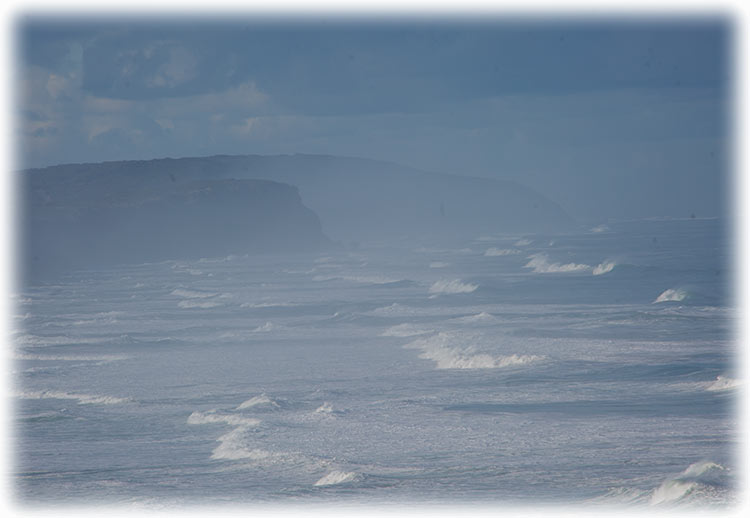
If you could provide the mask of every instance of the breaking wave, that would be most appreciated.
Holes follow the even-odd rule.
[[[496,356],[486,353],[476,352],[473,347],[458,345],[457,342],[463,342],[465,338],[456,334],[445,332],[441,332],[431,336],[417,339],[403,347],[417,349],[422,351],[419,357],[434,361],[437,369],[493,369],[526,364],[543,359],[543,356],[529,355],[520,355]]]
[[[723,376],[718,376],[716,380],[712,382],[707,386],[706,390],[711,391],[725,391],[734,389],[738,388],[743,385],[743,381]]]
[[[617,263],[613,261],[605,261],[593,268],[593,275],[602,275],[611,272],[617,265]]]
[[[548,257],[544,254],[534,254],[528,257],[530,260],[524,267],[533,269],[534,273],[563,273],[587,271],[592,269],[592,267],[585,264],[569,263],[565,264],[555,263],[550,263]]]
[[[514,246],[519,246],[519,247],[523,246],[527,246],[533,243],[532,242],[532,241],[528,239],[520,239],[514,243]]]
[[[83,394],[78,394],[55,391],[35,391],[30,392],[21,392],[14,395],[22,399],[54,399],[77,400],[79,404],[101,404],[105,405],[126,403],[133,401],[128,398],[121,398],[110,396],[103,396]]]
[[[265,393],[247,400],[240,404],[237,408],[239,410],[243,409],[259,407],[274,408],[279,408],[280,406],[277,402],[270,398],[265,394]]]
[[[446,267],[450,265],[450,263],[439,261],[434,261],[429,264],[430,269],[431,268],[442,268]]]
[[[253,448],[248,444],[247,431],[247,427],[239,427],[219,437],[216,441],[220,443],[212,452],[211,458],[219,460],[239,460],[243,459],[260,460],[270,457],[273,453],[257,448]]]
[[[670,302],[674,301],[677,302],[685,300],[689,294],[685,290],[681,289],[667,289],[658,296],[653,302],[654,303]]]
[[[710,461],[702,461],[691,465],[678,476],[664,481],[661,485],[652,492],[649,502],[652,505],[658,505],[682,503],[688,501],[707,503],[713,500],[724,501],[726,489],[720,480],[727,470],[724,466]]]
[[[447,294],[470,293],[474,291],[478,288],[478,285],[468,283],[464,283],[458,279],[453,280],[440,280],[435,282],[429,289],[429,293],[434,294]]]
[[[313,485],[319,487],[337,485],[357,482],[364,477],[360,474],[355,472],[333,471],[318,480]]]
[[[500,249],[492,247],[485,251],[484,255],[490,257],[501,256],[516,255],[521,253],[521,251],[517,249]]]

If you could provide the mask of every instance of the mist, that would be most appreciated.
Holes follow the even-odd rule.
[[[111,19],[58,20],[28,16],[17,21],[18,101],[19,168],[102,161],[228,155],[310,154],[370,158],[433,172],[516,181],[553,200],[574,218],[600,222],[610,218],[673,216],[717,216],[726,214],[725,192],[729,188],[731,105],[731,19],[715,16],[667,19],[506,19],[451,23],[444,19],[393,22],[339,21],[323,25],[312,20],[214,19],[209,21],[152,19],[117,22]]]
[[[82,506],[182,510],[202,506],[256,509],[290,505],[412,509],[416,505],[515,507],[541,513],[553,508],[642,511],[733,511],[742,500],[737,405],[744,381],[736,363],[732,189],[733,25],[729,16],[638,18],[533,18],[347,20],[262,18],[248,13],[231,18],[66,18],[31,15],[16,20],[15,206],[16,255],[9,336],[12,464],[7,468],[18,506]]]

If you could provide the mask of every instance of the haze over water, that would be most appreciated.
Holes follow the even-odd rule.
[[[670,22],[491,20],[487,23],[272,23],[251,17],[237,21],[94,20],[64,21],[32,16],[19,23],[19,242],[12,319],[12,477],[17,503],[28,506],[67,504],[169,509],[221,504],[480,504],[646,510],[697,509],[725,513],[741,500],[737,398],[744,384],[737,363],[731,204],[726,201],[729,22],[719,17]]]

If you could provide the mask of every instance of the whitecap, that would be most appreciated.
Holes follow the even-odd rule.
[[[679,289],[668,289],[661,293],[652,303],[673,302],[677,302],[685,300],[689,294],[685,290],[677,288]]]
[[[212,452],[211,458],[219,460],[239,460],[243,459],[258,460],[266,459],[273,455],[270,452],[256,448],[251,448],[247,443],[247,427],[238,427],[216,439],[220,444]]]
[[[534,254],[528,257],[529,261],[524,267],[533,269],[534,273],[566,273],[586,271],[591,270],[591,266],[585,264],[569,263],[565,264],[555,263],[551,263],[545,254]]]
[[[447,294],[470,293],[474,291],[478,288],[478,285],[463,282],[459,279],[455,279],[453,280],[440,280],[435,282],[429,289],[429,293],[434,294]]]
[[[716,380],[712,382],[707,386],[706,390],[711,391],[725,391],[734,389],[738,388],[745,383],[741,380],[735,379],[719,375]]]
[[[473,347],[462,345],[468,338],[461,335],[445,332],[440,332],[434,335],[416,340],[403,347],[419,349],[423,352],[418,357],[434,361],[437,369],[493,369],[526,364],[543,359],[542,356],[517,354],[496,356],[488,353],[476,352]]]
[[[705,484],[709,475],[718,471],[725,471],[725,467],[710,461],[703,461],[692,464],[679,475],[673,478],[667,479],[657,488],[653,492],[650,499],[650,505],[660,505],[677,503],[685,499],[692,493]]]
[[[355,472],[333,471],[324,476],[314,483],[314,486],[320,487],[344,484],[358,481],[362,478],[361,474]]]
[[[610,272],[614,269],[617,264],[613,261],[605,261],[597,265],[593,270],[593,275],[602,275]]]
[[[279,404],[264,393],[258,396],[255,396],[247,400],[240,404],[237,408],[239,410],[248,408],[261,407],[269,407],[278,408]]]

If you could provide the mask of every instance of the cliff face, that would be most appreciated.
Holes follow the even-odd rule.
[[[491,179],[431,173],[390,163],[364,159],[314,155],[292,155],[272,156],[244,155],[65,165],[34,171],[46,187],[54,185],[58,195],[67,195],[70,202],[75,199],[75,191],[89,185],[95,190],[109,186],[113,196],[134,195],[145,197],[170,185],[208,179],[263,179],[288,183],[297,187],[305,204],[318,214],[326,234],[335,240],[357,240],[432,237],[472,236],[493,232],[544,232],[572,229],[575,224],[559,205],[530,189],[516,183]]]
[[[312,155],[259,156],[249,155],[63,165],[21,172],[21,235],[23,239],[21,264],[33,273],[177,258],[217,256],[223,254],[309,250],[329,243],[323,232],[335,240],[365,242],[375,240],[470,237],[499,232],[516,233],[570,230],[575,224],[558,205],[530,189],[511,182],[454,175],[429,173],[390,163],[362,159]]]
[[[323,235],[318,215],[303,205],[296,188],[282,183],[260,180],[202,180],[183,182],[141,182],[121,175],[93,174],[70,171],[52,176],[48,170],[41,174],[27,173],[22,183],[21,232],[21,265],[25,281],[43,280],[71,270],[104,267],[115,264],[155,261],[170,259],[212,257],[231,254],[305,251],[327,246],[331,242]]]

